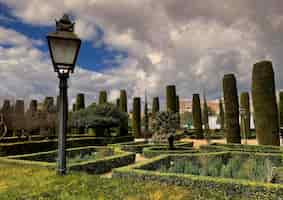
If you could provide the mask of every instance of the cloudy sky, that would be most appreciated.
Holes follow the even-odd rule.
[[[281,78],[283,74],[283,0],[208,0],[204,1],[196,0],[68,0],[0,0],[0,100],[7,98],[13,99],[20,98],[27,100],[34,98],[41,99],[47,95],[56,96],[58,91],[58,81],[51,64],[45,38],[47,33],[53,31],[55,26],[55,19],[59,19],[63,13],[69,13],[76,22],[75,30],[83,40],[83,44],[79,57],[75,73],[71,76],[69,83],[69,91],[70,101],[73,101],[75,94],[79,92],[85,92],[88,103],[97,99],[98,91],[106,89],[110,99],[116,99],[120,89],[127,89],[129,97],[136,96],[143,96],[145,88],[150,97],[157,96],[164,97],[166,84],[176,84],[177,91],[181,98],[191,98],[193,93],[200,93],[205,89],[209,99],[215,99],[221,97],[221,79],[225,73],[235,73],[237,78],[239,91],[250,91],[252,65],[257,61],[268,59],[273,61],[276,78],[276,85],[278,90],[283,87],[283,82]]]

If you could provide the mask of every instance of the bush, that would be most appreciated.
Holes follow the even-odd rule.
[[[282,185],[267,183],[261,183],[252,181],[226,178],[203,176],[192,175],[188,174],[184,175],[184,174],[157,172],[156,169],[160,169],[162,165],[163,166],[170,166],[170,163],[182,159],[191,160],[195,157],[204,156],[211,157],[235,155],[244,156],[251,155],[262,156],[267,159],[266,154],[233,153],[222,152],[222,153],[193,154],[181,155],[165,155],[154,158],[142,163],[139,163],[134,165],[121,168],[114,170],[113,176],[114,178],[118,177],[126,180],[134,178],[136,182],[144,180],[151,181],[153,180],[172,185],[172,184],[181,186],[185,186],[189,187],[196,188],[200,191],[210,191],[213,193],[222,193],[226,199],[237,199],[241,198],[246,199],[277,199],[283,195],[283,187]],[[275,155],[278,159],[282,159],[282,155]],[[210,200],[210,195],[205,198]],[[279,164],[282,165],[282,162]]]

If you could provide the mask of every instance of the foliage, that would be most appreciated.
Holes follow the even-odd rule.
[[[120,100],[119,105],[121,113],[122,112],[126,112],[126,114],[128,110],[127,107],[127,94],[126,90],[120,90]]]
[[[103,104],[107,103],[107,93],[104,89],[103,91],[100,91],[99,96],[99,104]]]
[[[84,109],[85,107],[85,98],[83,93],[79,93],[78,95],[77,93],[75,108],[76,112],[77,111],[81,109]]]
[[[201,111],[200,100],[199,94],[193,94],[192,106],[193,122],[193,126],[196,131],[198,134],[198,138],[203,138],[202,120],[201,114],[202,115]]]
[[[152,123],[154,133],[152,138],[154,142],[167,142],[169,137],[172,135],[174,136],[177,128],[178,128],[178,117],[176,113],[170,112],[166,112],[165,111],[157,113],[153,120],[153,125]]]
[[[126,180],[118,178],[104,178],[99,176],[76,172],[73,172],[67,176],[60,177],[52,170],[29,167],[23,168],[19,166],[13,165],[0,164],[0,192],[1,200],[14,200],[12,199],[27,200],[39,199],[44,200],[91,200],[95,199],[100,200],[142,200],[146,199],[151,200],[161,200],[165,199],[170,200],[195,199],[206,200],[208,195],[211,199],[220,200],[225,198],[221,192],[211,192],[208,190],[202,191],[197,188],[184,187],[161,184],[157,182],[149,181]]]
[[[254,112],[255,125],[258,143],[264,145],[275,145],[279,146],[280,144],[279,132],[278,111],[276,100],[275,87],[274,73],[272,63],[271,61],[262,61],[257,63],[253,65],[252,80],[252,96]]]
[[[224,123],[225,125],[224,118],[224,111],[222,99],[220,97],[219,102],[219,114],[217,119],[217,123],[220,124],[220,129],[223,130],[224,130]]]
[[[166,88],[166,97],[167,111],[170,112],[176,113],[177,111],[177,104],[176,89],[175,85],[168,85]]]
[[[141,102],[140,97],[134,97],[133,102],[133,109],[132,122],[132,126],[133,134],[136,138],[137,137],[141,136]]]
[[[121,126],[121,124],[128,120],[127,116],[128,115],[124,113],[119,111],[119,110],[116,106],[112,104],[107,103],[105,104],[99,105],[93,104],[91,105],[85,109],[78,111],[74,112],[71,117],[70,122],[74,127],[103,127],[108,128],[117,126]]]
[[[235,74],[225,74],[223,78],[223,87],[225,114],[225,126],[227,143],[241,143],[240,127],[239,122],[239,107],[238,96],[236,79],[234,75]]]
[[[208,176],[229,178],[242,179],[246,179],[259,182],[270,182],[272,177],[272,171],[273,165],[269,159],[259,158],[258,157],[254,158],[244,158],[241,156],[236,156],[229,159],[228,162],[220,156],[211,158],[205,157],[201,157],[197,160],[186,160],[180,159],[173,163],[173,165],[168,168],[161,167],[161,172],[180,173],[191,174],[204,176]]]

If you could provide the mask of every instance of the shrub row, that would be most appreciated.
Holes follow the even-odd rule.
[[[102,159],[96,159],[74,163],[67,165],[68,170],[73,171],[82,171],[93,174],[98,174],[105,173],[111,171],[111,169],[135,163],[135,154],[133,153],[123,152],[119,151],[121,152],[116,152],[116,154],[112,156],[106,157]],[[50,161],[52,156],[54,160],[54,157],[56,153],[53,151],[50,152],[45,152],[34,154],[18,156],[11,156],[3,158],[0,158],[0,163],[6,163],[18,165],[23,166],[44,167],[54,169],[56,168],[56,162],[47,162],[42,160]],[[83,148],[77,148],[67,150],[74,152],[80,150],[87,150],[99,148],[106,148],[104,147],[85,147]],[[32,158],[36,160],[26,160]],[[22,160],[21,159],[26,159]]]
[[[154,170],[161,166],[169,163],[178,157],[178,159],[182,159],[186,157],[189,159],[193,156],[213,156],[234,154],[238,154],[250,156],[266,156],[266,154],[259,154],[239,153],[235,152],[231,153],[225,152],[219,153],[214,153],[183,155],[170,155],[163,155],[138,164],[117,169],[114,170],[113,177],[117,177],[125,179],[133,178],[137,181],[158,181],[162,183],[178,185],[183,186],[187,186],[191,188],[198,188],[198,190],[208,190],[217,192],[222,191],[229,199],[235,197],[235,196],[239,197],[240,196],[246,199],[278,199],[278,197],[283,196],[283,186],[278,184],[264,183],[254,182],[246,180],[235,179],[214,177],[204,176],[199,176],[187,174],[167,173],[161,173]],[[277,154],[275,155],[280,161],[281,156]],[[207,196],[207,200],[211,197]]]
[[[44,152],[57,149],[58,141],[54,139],[53,140],[33,141],[22,142],[5,144],[0,144],[0,156],[17,155],[33,153],[38,152]],[[66,146],[68,148],[80,147],[87,146],[106,145],[106,144],[122,142],[130,141],[134,140],[132,136],[123,136],[119,137],[101,137],[103,138],[93,137],[73,138],[67,139]]]
[[[149,143],[144,141],[141,141],[137,142],[131,142],[115,144],[111,145],[112,146],[119,147],[121,150],[131,152],[138,153],[142,153],[144,148],[148,147],[161,146],[168,146],[168,144],[167,143],[161,144],[157,144]],[[184,147],[193,147],[193,142],[177,142],[176,141],[175,146]]]
[[[148,147],[143,149],[143,156],[147,158],[150,158],[158,156],[164,154],[182,154],[191,153],[195,153],[199,152],[199,150],[188,147],[178,146],[175,147],[177,148],[173,150],[169,150],[168,147],[160,146],[155,146],[153,147]]]
[[[268,153],[283,153],[283,149],[282,148],[277,146],[259,145],[254,145],[236,144],[226,144],[212,143],[212,144],[199,147],[203,150],[208,151],[232,151],[249,152]]]

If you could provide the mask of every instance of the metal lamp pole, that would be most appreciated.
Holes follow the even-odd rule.
[[[60,81],[59,86],[59,91],[60,89],[59,96],[59,113],[58,117],[59,123],[59,127],[58,146],[58,174],[61,175],[65,175],[66,173],[66,152],[65,148],[67,129],[67,120],[68,110],[67,87],[68,89],[67,81],[69,77],[69,76],[68,72],[67,74],[59,74],[58,76]]]
[[[58,73],[59,83],[59,92],[60,90],[59,99],[59,111],[58,116],[59,124],[58,147],[58,167],[57,171],[58,175],[65,175],[67,170],[66,169],[66,149],[65,151],[66,142],[68,110],[67,87],[68,89],[67,81],[69,77],[69,73],[73,73],[78,55],[81,43],[81,41],[74,32],[74,23],[70,20],[69,16],[65,14],[59,21],[56,21],[56,31],[48,34],[47,38],[48,42],[49,50],[54,69],[54,71]]]

